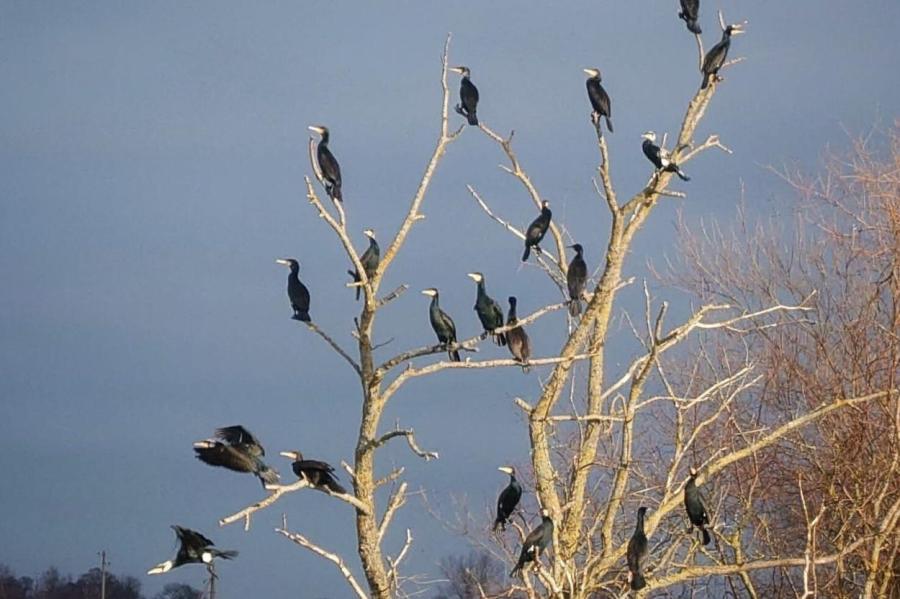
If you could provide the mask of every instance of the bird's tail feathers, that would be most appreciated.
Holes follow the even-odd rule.
[[[696,20],[686,20],[688,29],[693,33],[697,35],[702,34],[702,30]]]
[[[708,87],[712,74],[704,74],[704,78],[701,87],[701,89],[705,89]]]
[[[343,494],[347,494],[347,490],[340,484],[336,481],[330,478],[325,484],[326,488],[330,490],[332,493]]]
[[[472,111],[474,112],[470,112],[466,115],[468,122],[468,124],[472,126],[478,126],[479,124],[476,112]]]
[[[263,465],[257,474],[265,488],[266,485],[275,485],[279,483],[280,479],[279,473],[275,470],[267,466]]]
[[[528,259],[530,255],[530,251],[531,247],[530,246],[526,244],[524,252],[522,258],[522,262],[526,262]]]
[[[507,344],[507,339],[505,334],[501,333],[494,336],[495,343],[500,346],[506,346]]]
[[[356,271],[347,269],[347,273],[353,278],[354,283],[359,283],[361,279],[359,275]],[[356,290],[356,300],[359,301],[361,293],[362,287],[357,285]]]
[[[643,575],[639,573],[633,573],[630,585],[632,590],[638,590],[643,589],[646,585],[646,581]]]
[[[685,174],[678,166],[675,171],[677,175],[681,180],[686,181],[691,181],[690,177]]]
[[[703,537],[703,543],[704,545],[708,545],[710,543],[711,539],[710,535],[708,531],[705,527],[701,527],[701,529]]]
[[[450,350],[448,353],[451,360],[452,361],[456,362],[460,362],[461,360],[460,354],[458,350]]]
[[[299,311],[293,315],[291,319],[304,322],[312,322],[308,311]]]
[[[581,301],[578,299],[574,299],[570,301],[569,311],[570,315],[574,317],[580,315],[582,310],[581,305]]]
[[[239,555],[239,552],[235,550],[217,550],[213,549],[212,552],[216,557],[224,559],[229,560],[233,559]]]
[[[611,119],[609,116],[606,116],[605,119],[607,126],[608,129],[610,133],[614,132],[614,131]]]

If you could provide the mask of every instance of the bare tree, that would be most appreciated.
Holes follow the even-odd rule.
[[[710,481],[831,413],[892,396],[894,388],[858,394],[851,388],[788,415],[773,414],[764,427],[734,433],[720,446],[705,437],[706,430],[720,432],[736,410],[745,410],[752,391],[765,380],[750,349],[760,331],[797,326],[813,310],[806,298],[791,302],[774,301],[751,309],[733,302],[706,302],[676,325],[667,324],[668,304],[655,300],[644,285],[645,302],[642,327],[632,326],[638,349],[632,360],[619,371],[606,358],[612,350],[611,319],[619,292],[634,281],[623,276],[625,260],[639,231],[662,200],[685,195],[668,188],[674,172],[653,170],[642,190],[628,198],[620,200],[610,174],[610,154],[598,124],[594,123],[600,161],[594,187],[612,216],[604,266],[587,297],[588,303],[579,320],[566,320],[560,353],[528,360],[531,367],[549,366],[550,372],[533,400],[516,399],[527,419],[534,493],[556,524],[552,551],[505,590],[505,595],[582,598],[621,593],[627,584],[622,563],[629,532],[633,525],[633,510],[640,502],[653,506],[645,526],[652,545],[647,571],[650,590],[716,579],[767,569],[799,568],[809,561],[838,558],[801,551],[797,556],[748,556],[722,548],[714,553],[698,546],[686,529],[680,512],[687,465],[700,466],[699,484]],[[306,197],[344,249],[360,279],[348,286],[361,287],[365,298],[353,332],[357,348],[352,352],[312,322],[308,326],[345,360],[360,381],[362,393],[360,427],[353,463],[343,465],[353,480],[353,493],[331,495],[354,506],[359,557],[365,581],[358,579],[348,559],[282,524],[276,532],[334,564],[356,596],[384,598],[409,595],[419,578],[401,575],[400,567],[414,539],[409,529],[401,548],[391,556],[383,548],[386,531],[409,496],[402,467],[376,478],[376,451],[394,439],[405,440],[414,454],[428,461],[439,453],[421,449],[412,429],[382,430],[381,421],[386,405],[410,380],[446,370],[521,367],[515,359],[418,362],[451,349],[474,352],[485,336],[463,340],[452,346],[438,345],[409,349],[377,364],[372,331],[379,312],[406,290],[406,284],[381,296],[382,279],[400,253],[412,228],[424,217],[423,205],[432,179],[448,147],[462,134],[464,126],[451,131],[448,116],[448,37],[441,60],[441,98],[438,139],[410,205],[376,270],[367,274],[351,241],[343,204],[323,202],[312,177],[306,177]],[[666,156],[682,166],[712,147],[731,153],[713,133],[697,144],[694,137],[719,85],[717,80],[691,97],[679,130]],[[748,350],[738,359],[705,351],[695,353],[697,377],[668,375],[664,358],[675,346],[717,335],[745,337]],[[518,319],[519,327],[567,307],[565,224],[554,223],[538,262],[561,294],[561,301]],[[544,199],[513,151],[512,136],[501,137],[482,121],[477,129],[498,145],[510,164],[502,168],[524,185],[527,200],[539,207]],[[221,520],[221,525],[242,521],[248,529],[254,512],[274,504],[284,495],[310,486],[303,480],[291,485],[275,487],[267,498]],[[716,494],[710,498],[716,538],[740,539],[742,523],[730,521]],[[524,234],[493,210],[472,184],[467,189],[480,208],[513,236],[523,240]],[[323,182],[310,141],[311,167],[319,183]],[[586,364],[587,380],[572,375],[577,362]],[[506,539],[507,554],[515,552],[516,542]]]

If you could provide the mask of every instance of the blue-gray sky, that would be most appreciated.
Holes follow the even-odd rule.
[[[306,574],[302,596],[347,596],[333,567],[270,532],[285,510],[290,524],[324,546],[353,555],[352,513],[345,505],[314,493],[296,493],[256,519],[252,532],[215,526],[217,518],[261,496],[253,478],[205,467],[193,459],[190,444],[219,426],[241,422],[260,436],[272,454],[291,447],[336,463],[351,458],[359,412],[358,382],[320,340],[290,320],[279,256],[298,255],[313,295],[313,318],[347,346],[356,304],[344,286],[346,259],[303,196],[308,123],[327,123],[344,173],[346,206],[360,248],[362,228],[374,227],[382,240],[394,232],[419,178],[437,131],[439,57],[445,34],[452,30],[451,62],[470,66],[481,95],[480,116],[499,132],[515,128],[518,157],[596,266],[609,220],[589,181],[597,160],[581,68],[599,66],[612,98],[616,131],[610,138],[614,177],[622,195],[638,189],[649,173],[638,135],[648,129],[674,131],[698,82],[695,43],[676,16],[677,1],[604,2],[593,0],[555,4],[510,2],[274,2],[261,5],[232,2],[0,2],[0,417],[0,561],[27,575],[51,564],[75,573],[92,566],[99,549],[109,550],[115,571],[139,574],[150,594],[171,580],[200,584],[202,570],[187,568],[156,579],[140,574],[173,551],[172,522],[203,530],[223,547],[240,549],[241,558],[222,567],[221,596],[298,596],[298,575]],[[699,134],[719,133],[735,154],[707,153],[689,164],[688,200],[665,201],[637,240],[627,274],[642,276],[646,259],[662,257],[672,241],[674,216],[732,218],[742,180],[751,211],[767,214],[786,192],[761,165],[794,162],[812,168],[824,144],[845,145],[845,129],[856,133],[897,116],[900,5],[894,0],[705,1],[701,13],[707,47],[717,38],[714,9],[723,7],[729,20],[749,19],[749,32],[732,49],[749,60],[728,71]],[[469,270],[483,270],[495,298],[517,294],[524,313],[557,299],[552,288],[533,267],[517,271],[521,245],[482,216],[464,190],[472,182],[498,211],[516,223],[527,224],[535,211],[517,184],[494,166],[503,160],[496,147],[474,130],[467,130],[442,163],[424,207],[426,215],[384,284],[441,287],[443,303],[464,335],[477,332]],[[496,465],[526,459],[526,434],[510,398],[535,396],[539,376],[508,372],[452,373],[408,385],[384,418],[415,427],[422,445],[439,450],[443,459],[423,465],[398,446],[380,457],[380,466],[406,465],[412,488],[425,487],[440,506],[464,492],[475,507],[488,505],[504,482]],[[411,292],[382,313],[376,337],[396,339],[384,352],[431,342],[426,298]],[[439,558],[463,547],[412,501],[396,526],[413,525],[416,543],[407,568],[432,573]],[[539,354],[553,353],[560,343],[560,315],[532,328]]]

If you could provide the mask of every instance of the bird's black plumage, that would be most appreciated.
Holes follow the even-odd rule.
[[[330,130],[324,126],[314,126],[309,129],[319,133],[321,137],[320,141],[317,146],[316,155],[318,164],[325,183],[326,190],[328,194],[333,200],[342,201],[342,180],[340,167],[338,162],[329,148],[330,134]]]
[[[517,576],[528,562],[536,562],[541,554],[552,542],[554,524],[548,512],[545,508],[542,512],[542,522],[526,536],[522,546],[519,558],[516,565],[510,573],[511,577]]]
[[[523,327],[517,325],[518,323],[516,310],[517,306],[517,299],[513,296],[508,297],[509,307],[508,315],[506,324],[509,329],[506,333],[506,338],[509,350],[515,359],[522,365],[523,371],[527,372],[529,359],[531,354],[530,340],[526,332]]]
[[[575,250],[575,254],[568,266],[567,273],[567,284],[569,296],[571,301],[569,311],[572,316],[578,316],[581,312],[581,301],[586,285],[588,275],[586,262],[583,257],[583,247],[579,244],[575,244],[569,247]]]
[[[631,580],[630,584],[632,590],[639,590],[645,587],[646,583],[642,571],[642,564],[648,552],[648,540],[644,531],[644,520],[647,507],[639,507],[637,514],[637,520],[634,532],[628,543],[627,550],[627,562],[628,568],[631,574]]]
[[[452,69],[462,75],[460,87],[460,96],[461,104],[456,105],[456,111],[467,118],[468,124],[474,126],[478,126],[477,110],[477,106],[479,99],[479,93],[477,88],[472,82],[470,78],[470,71],[468,67],[460,66]]]
[[[423,290],[422,293],[432,298],[429,309],[429,316],[431,325],[440,343],[449,345],[457,342],[456,331],[455,325],[451,317],[439,307],[439,294],[438,290],[434,288]],[[461,361],[459,351],[455,349],[448,349],[448,355],[451,360],[457,362]]]
[[[522,262],[527,261],[530,255],[531,248],[533,247],[540,253],[539,244],[543,239],[550,225],[552,215],[548,201],[543,201],[540,215],[534,219],[527,229],[525,235],[525,249],[522,258]]]
[[[484,329],[485,333],[490,334],[498,345],[506,345],[507,341],[504,333],[494,334],[495,329],[501,328],[504,324],[503,320],[504,318],[502,310],[496,302],[486,292],[484,277],[481,273],[469,273],[470,278],[476,281],[477,285],[477,291],[476,302],[474,308]]]
[[[698,35],[703,33],[698,23],[699,15],[699,8],[700,0],[680,0],[681,10],[678,14],[679,18],[684,20],[689,31]]]
[[[346,494],[346,490],[337,480],[335,473],[335,469],[328,463],[321,461],[304,459],[303,454],[299,451],[288,451],[286,452],[280,452],[282,456],[292,459],[292,470],[298,477],[306,479],[310,485],[322,489],[327,489],[334,493]]]
[[[684,504],[691,524],[701,530],[703,538],[703,544],[708,545],[711,539],[708,531],[706,527],[709,523],[709,518],[702,500],[699,490],[696,485],[695,481],[696,477],[696,471],[692,468],[684,489]]]
[[[704,58],[701,70],[703,75],[702,89],[707,88],[711,80],[718,78],[718,73],[726,61],[730,48],[732,35],[742,32],[740,28],[734,25],[729,25],[724,30],[721,40],[709,50]]]
[[[264,487],[268,484],[277,484],[279,480],[279,474],[262,461],[261,456],[265,455],[264,449],[253,435],[241,425],[218,428],[215,432],[215,438],[195,442],[193,448],[198,459],[209,465],[225,468],[237,472],[252,473],[257,476]]]
[[[497,503],[497,513],[493,528],[495,531],[499,526],[505,531],[506,524],[520,501],[522,490],[521,484],[517,481],[514,468],[512,466],[500,468],[500,470],[508,473],[510,478],[508,484],[499,495]]]
[[[600,131],[600,118],[604,117],[609,131],[613,133],[613,128],[611,118],[611,99],[601,83],[601,74],[599,69],[584,69],[585,72],[590,75],[586,82],[586,86],[588,95],[593,111],[592,117]]]
[[[681,169],[678,164],[671,160],[667,152],[663,151],[656,143],[656,135],[652,132],[648,132],[643,135],[642,149],[644,154],[654,165],[657,170],[675,173],[678,177],[684,181],[690,181],[690,178]]]
[[[369,280],[373,277],[380,261],[380,247],[374,236],[374,231],[368,229],[364,232],[369,239],[369,246],[359,259]],[[348,270],[347,272],[353,277],[354,281],[358,283],[361,279],[357,270]],[[362,287],[358,286],[356,289],[356,301],[360,299]]]
[[[232,559],[238,555],[238,551],[222,550],[215,549],[213,542],[199,532],[173,524],[172,528],[175,532],[180,544],[175,558],[162,563],[151,569],[147,574],[161,574],[182,565],[194,563],[202,563],[210,565],[215,558]]]
[[[292,319],[305,322],[312,322],[309,314],[310,302],[310,294],[308,288],[299,280],[299,263],[296,259],[290,258],[277,259],[276,262],[289,267],[290,271],[288,277],[287,292],[293,312]]]

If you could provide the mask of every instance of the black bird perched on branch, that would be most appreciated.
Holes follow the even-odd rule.
[[[294,473],[300,478],[306,479],[313,487],[325,488],[334,493],[346,494],[347,490],[338,483],[334,474],[335,470],[330,464],[322,461],[305,459],[300,451],[284,451],[279,454],[293,460],[292,467]]]
[[[527,261],[530,255],[531,248],[534,247],[537,252],[541,251],[539,245],[543,239],[550,225],[552,213],[549,207],[549,201],[542,201],[541,213],[528,227],[525,234],[525,249],[522,258],[523,262]]]
[[[528,368],[528,361],[531,354],[530,341],[528,336],[523,327],[518,326],[517,313],[516,314],[517,300],[515,296],[508,297],[509,307],[508,315],[506,323],[507,327],[512,327],[506,333],[508,347],[512,355],[522,366],[523,372],[527,372]]]
[[[648,553],[648,540],[644,532],[644,519],[647,508],[642,506],[637,509],[637,523],[633,534],[629,541],[627,548],[627,563],[630,574],[630,585],[632,590],[640,590],[646,586],[646,582],[642,573],[642,563]]]
[[[174,559],[159,564],[148,571],[149,575],[162,574],[182,565],[194,563],[202,563],[209,566],[215,558],[232,559],[238,555],[237,551],[226,550],[224,551],[216,549],[213,542],[200,533],[174,524],[171,528],[175,531],[180,544],[179,549]]]
[[[567,283],[568,291],[571,303],[569,311],[572,316],[578,316],[581,312],[581,301],[586,285],[588,273],[586,263],[583,257],[583,247],[577,243],[569,247],[575,251],[575,255],[569,264],[567,271]]]
[[[432,298],[429,310],[429,314],[431,325],[440,343],[446,344],[448,346],[448,355],[451,360],[457,362],[461,361],[460,355],[458,350],[449,348],[453,344],[457,343],[456,330],[455,325],[451,317],[442,310],[439,305],[439,291],[435,288],[429,288],[422,291],[421,293]]]
[[[719,80],[718,73],[726,61],[730,46],[732,36],[740,34],[744,32],[740,25],[728,25],[723,32],[722,39],[715,45],[711,48],[704,58],[701,70],[704,76],[701,88],[704,89],[709,85],[710,79],[714,81]]]
[[[610,132],[614,132],[611,119],[611,101],[609,96],[601,84],[601,74],[598,68],[586,68],[582,70],[589,75],[586,84],[589,99],[593,109],[592,119],[600,131],[600,120],[601,116],[605,118],[607,126]]]
[[[477,292],[476,303],[474,307],[477,314],[486,334],[490,334],[498,345],[505,346],[507,341],[504,333],[494,334],[495,329],[503,327],[503,314],[498,304],[490,297],[486,293],[484,276],[480,273],[474,272],[466,274],[477,283]]]
[[[652,131],[647,131],[642,136],[643,141],[642,146],[643,152],[648,159],[653,163],[657,170],[675,173],[678,177],[684,181],[690,181],[690,179],[680,168],[677,164],[670,159],[668,153],[655,144],[656,134]]]
[[[342,181],[340,167],[336,159],[328,146],[330,136],[330,132],[328,128],[324,126],[308,126],[309,130],[320,134],[321,139],[317,147],[316,156],[320,171],[322,176],[325,181],[326,191],[331,199],[342,202]]]
[[[689,31],[698,35],[702,34],[702,31],[698,23],[700,0],[680,0],[681,10],[678,14],[679,18],[684,20]]]
[[[369,238],[369,246],[359,259],[369,280],[374,276],[380,261],[380,247],[375,238],[374,229],[367,229],[362,232]],[[361,279],[359,274],[355,269],[346,271],[353,277],[355,283],[359,283]],[[356,286],[356,299],[358,302],[362,290],[362,286]]]
[[[469,125],[478,126],[477,110],[477,106],[479,99],[479,93],[476,87],[470,80],[470,69],[465,66],[459,66],[457,67],[451,67],[450,70],[462,75],[460,90],[460,95],[461,105],[457,104],[455,108],[458,113],[466,117]]]
[[[522,488],[515,475],[515,469],[511,466],[503,466],[498,468],[499,471],[506,473],[510,476],[509,483],[499,495],[497,503],[497,515],[492,529],[495,530],[499,527],[504,531],[508,521],[519,502],[522,494]]]
[[[264,449],[253,435],[242,426],[236,425],[216,429],[215,438],[195,442],[193,446],[197,458],[207,464],[224,468],[238,472],[253,473],[259,478],[264,488],[268,484],[277,484],[279,480],[278,473],[265,464],[260,457],[265,455]]]
[[[703,538],[703,544],[707,546],[710,542],[710,535],[706,527],[709,523],[709,518],[702,501],[702,498],[695,482],[697,471],[692,467],[690,470],[690,475],[684,489],[684,504],[691,524],[701,530]]]
[[[523,543],[518,561],[516,565],[510,573],[511,578],[518,575],[526,563],[531,562],[538,562],[541,553],[551,544],[552,540],[554,525],[547,509],[542,509],[542,522],[528,534]]]
[[[292,319],[305,322],[312,322],[309,314],[310,300],[310,294],[308,289],[299,279],[299,263],[296,259],[290,258],[276,259],[276,263],[281,264],[290,268],[290,272],[288,278],[287,293],[294,313]]]

